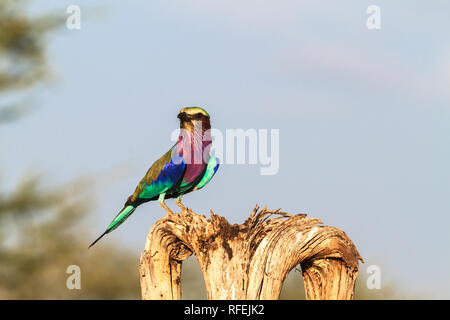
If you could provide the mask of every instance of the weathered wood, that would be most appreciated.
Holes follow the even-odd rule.
[[[149,232],[140,263],[142,299],[181,299],[181,271],[182,261],[194,254],[198,260],[203,274],[208,299],[278,299],[284,281],[290,270],[301,264],[305,289],[307,299],[353,299],[354,284],[358,274],[358,263],[362,259],[354,245],[344,232],[334,227],[324,226],[320,220],[307,217],[303,214],[292,215],[276,210],[260,209],[257,205],[248,219],[241,225],[232,225],[224,218],[211,212],[210,218],[193,213],[190,209],[183,207],[181,213],[175,213],[166,207],[167,215],[155,223]]]

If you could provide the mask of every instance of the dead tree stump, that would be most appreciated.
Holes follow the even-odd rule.
[[[141,256],[139,268],[142,295],[142,299],[181,299],[181,273],[182,261],[194,254],[198,260],[203,274],[208,299],[278,299],[283,283],[289,272],[300,263],[301,267],[307,299],[352,299],[354,294],[354,284],[358,274],[358,265],[361,258],[355,246],[345,233],[337,228],[323,225],[319,219],[307,218],[305,214],[292,215],[276,210],[260,209],[256,206],[248,219],[241,225],[231,225],[224,217],[214,214],[211,210],[211,218],[196,214],[186,207],[179,214],[167,209],[167,215],[155,223],[148,234],[145,249]]]

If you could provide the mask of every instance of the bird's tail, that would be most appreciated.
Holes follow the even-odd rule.
[[[120,211],[107,228],[105,232],[92,243],[89,247],[89,248],[93,246],[96,243],[104,236],[114,230],[121,224],[135,211],[136,207],[135,207],[131,205],[127,205]]]

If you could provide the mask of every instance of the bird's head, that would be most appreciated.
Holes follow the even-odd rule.
[[[192,131],[197,127],[201,126],[202,130],[210,129],[210,117],[208,113],[202,108],[195,106],[191,107],[186,107],[181,109],[177,117],[180,119],[180,128],[185,129]]]

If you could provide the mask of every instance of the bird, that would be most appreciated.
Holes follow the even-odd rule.
[[[180,133],[176,143],[168,151],[152,164],[133,192],[127,199],[123,207],[101,235],[88,247],[90,248],[103,237],[117,228],[142,204],[151,201],[157,200],[164,209],[168,209],[164,199],[176,198],[176,203],[180,208],[185,209],[181,201],[182,195],[201,189],[210,181],[217,171],[219,166],[219,158],[210,155],[210,150],[212,146],[210,116],[203,108],[196,106],[182,108],[179,112],[177,117],[180,122]]]

